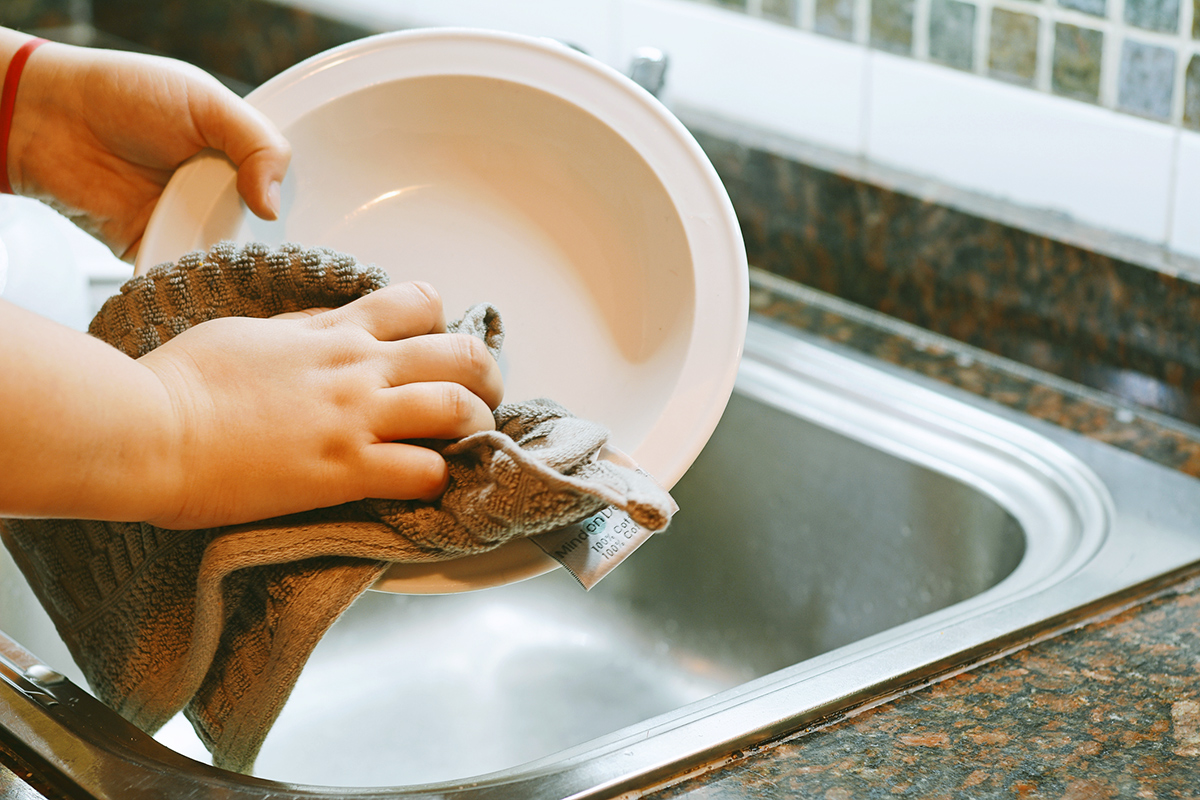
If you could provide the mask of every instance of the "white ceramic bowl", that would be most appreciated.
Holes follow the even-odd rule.
[[[385,268],[394,281],[423,278],[439,289],[450,317],[483,300],[499,307],[507,331],[502,367],[509,401],[544,396],[610,428],[617,445],[669,488],[685,472],[710,436],[732,390],[745,333],[748,287],[744,246],[730,201],[711,164],[686,129],[649,92],[595,60],[553,41],[467,29],[425,29],[372,36],[318,55],[272,78],[246,98],[279,126],[295,149],[278,221],[267,223],[252,216],[236,195],[234,170],[223,157],[205,153],[183,166],[169,184],[150,221],[137,258],[136,273],[224,239],[329,246]],[[505,583],[543,573],[556,565],[529,542],[517,541],[489,554],[431,565],[395,566],[378,588],[409,593],[460,591]]]

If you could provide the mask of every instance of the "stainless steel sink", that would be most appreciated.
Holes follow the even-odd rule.
[[[668,533],[653,539],[588,594],[561,571],[516,585],[465,595],[409,597],[370,593],[346,614],[320,645],[263,749],[256,779],[233,775],[192,762],[128,727],[70,682],[59,682],[11,644],[0,668],[0,732],[29,761],[96,796],[217,798],[422,796],[486,798],[608,797],[638,791],[679,773],[927,681],[1075,621],[1113,599],[1200,560],[1200,481],[862,358],[753,322],[736,393],[711,443],[674,492],[682,510]],[[71,666],[41,612],[11,589],[0,610],[0,627],[59,670]],[[185,755],[204,753],[179,720],[157,737]]]

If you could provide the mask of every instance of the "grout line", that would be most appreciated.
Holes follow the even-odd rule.
[[[1173,66],[1172,90],[1170,104],[1170,110],[1169,123],[1179,128],[1182,124],[1186,97],[1186,69],[1188,57],[1182,46],[1175,49],[1175,58]]]
[[[976,6],[976,20],[973,35],[973,57],[972,72],[983,77],[989,77],[991,25],[991,20],[993,4],[990,0],[981,0]]]
[[[853,42],[869,47],[870,39],[870,29],[871,17],[870,0],[854,0],[854,11]]]
[[[798,0],[796,12],[796,24],[799,29],[806,31],[815,31],[816,0]]]
[[[1199,43],[1191,38],[1191,30],[1194,23],[1195,3],[1191,0],[1180,0],[1181,8],[1178,33],[1176,39],[1176,49],[1178,54],[1172,111],[1172,122],[1182,129],[1186,110],[1186,82],[1188,65]]]
[[[1047,13],[1041,13],[1039,17],[1039,30],[1035,68],[1035,89],[1042,91],[1049,94],[1053,94],[1053,60],[1056,35],[1055,20]]]
[[[1100,105],[1109,108],[1117,108],[1121,61],[1125,38],[1124,31],[1120,23],[1123,18],[1124,8],[1124,0],[1107,0],[1107,20],[1109,24],[1105,30],[1101,62]]]
[[[1165,247],[1170,248],[1174,231],[1175,208],[1176,204],[1181,142],[1183,135],[1182,127],[1177,127],[1172,138],[1170,169],[1168,179],[1163,240]]]
[[[876,66],[875,55],[868,47],[865,55],[860,100],[860,117],[859,146],[857,155],[865,159],[869,158],[871,154],[872,100],[873,84],[873,71]]]
[[[913,10],[911,57],[921,61],[930,60],[929,46],[930,38],[931,10],[931,0],[915,0]]]

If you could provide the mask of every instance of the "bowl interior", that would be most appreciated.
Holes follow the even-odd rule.
[[[476,302],[492,302],[507,322],[503,366],[508,400],[553,397],[578,415],[610,425],[616,446],[635,451],[673,392],[694,322],[694,280],[687,236],[668,193],[646,161],[612,129],[582,109],[548,93],[510,81],[474,76],[440,75],[384,82],[338,98],[308,113],[284,130],[296,153],[283,192],[281,220],[267,223],[244,213],[235,238],[272,244],[291,241],[332,247],[383,267],[395,281],[419,279],[432,283],[442,295],[449,318]],[[639,402],[629,401],[634,386]]]

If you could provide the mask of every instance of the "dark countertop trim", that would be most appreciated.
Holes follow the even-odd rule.
[[[1125,399],[1066,380],[1061,377],[779,277],[765,270],[753,269],[751,285],[751,312],[823,339],[835,347],[845,347],[942,382],[1133,453],[1200,479],[1200,427],[1134,404]]]

